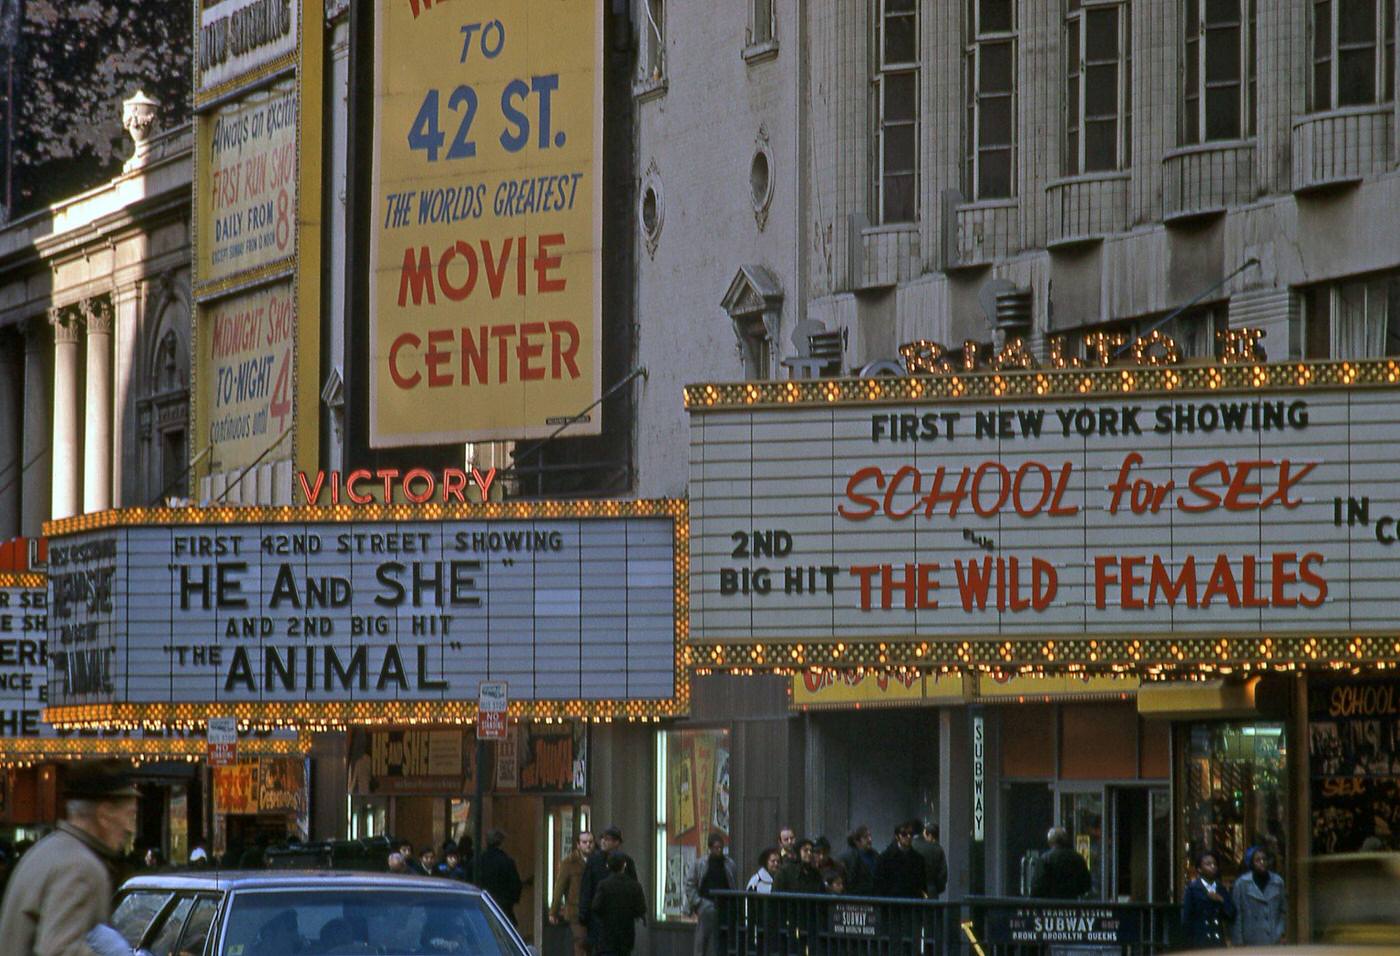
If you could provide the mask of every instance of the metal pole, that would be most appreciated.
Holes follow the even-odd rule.
[[[477,870],[477,863],[483,850],[483,819],[485,787],[485,764],[486,742],[478,736],[476,740],[475,773],[473,804],[471,809],[474,835],[473,858],[470,862],[470,870],[473,882],[479,882],[479,874]]]
[[[1251,257],[1227,276],[1186,303],[1171,312],[1142,332],[1140,335],[1149,335],[1222,287],[1235,277],[1250,267],[1260,265],[1257,258]],[[1121,357],[1132,348],[1132,343],[1128,343],[1119,348],[1114,354],[1115,358]]]

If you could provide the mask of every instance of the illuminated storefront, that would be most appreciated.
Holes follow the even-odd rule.
[[[1161,901],[1178,893],[1195,851],[1217,848],[1233,868],[1256,844],[1272,846],[1292,877],[1307,843],[1351,846],[1353,834],[1388,827],[1367,801],[1388,787],[1390,735],[1385,719],[1357,720],[1364,730],[1308,716],[1307,688],[1357,683],[1354,676],[1396,656],[1393,512],[1386,451],[1400,426],[1393,401],[1400,370],[1395,361],[1263,364],[1248,330],[1233,330],[1219,365],[1185,365],[1164,336],[1128,345],[1129,364],[1109,366],[1123,342],[1087,342],[1082,358],[1057,345],[1044,368],[1018,342],[951,353],[929,342],[902,349],[907,376],[693,385],[685,391],[692,424],[692,652],[702,674],[788,673],[811,709],[865,710],[871,741],[900,731],[884,708],[929,707],[930,742],[962,779],[939,781],[932,804],[908,809],[945,820],[945,845],[965,859],[960,892],[1023,893],[1021,860],[1042,847],[1047,825],[1067,826],[1094,873],[1097,897]],[[817,689],[864,674],[899,684],[876,708],[859,699],[818,704]],[[1351,739],[1368,757],[1343,772],[1308,770],[1307,751]],[[985,779],[966,780],[973,746],[985,748]],[[926,700],[930,679],[955,699]]]
[[[591,812],[594,730],[614,722],[648,724],[685,713],[689,703],[686,587],[688,520],[684,501],[381,504],[288,508],[152,509],[90,515],[49,525],[47,718],[68,732],[154,728],[191,735],[202,749],[207,721],[228,717],[250,731],[300,735],[312,759],[292,761],[253,751],[211,772],[216,848],[244,848],[288,833],[358,838],[390,835],[418,849],[477,837],[481,827],[502,827],[523,873],[536,875],[519,912],[539,911],[556,863]],[[478,743],[477,696],[485,681],[506,683],[509,703],[502,739]]]

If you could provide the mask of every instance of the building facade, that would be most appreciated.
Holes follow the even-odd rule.
[[[638,468],[640,492],[700,495],[696,451],[710,441],[691,426],[690,471],[670,452],[688,426],[670,415],[670,396],[686,383],[748,381],[759,387],[772,380],[1024,367],[994,357],[1017,338],[1038,368],[1134,365],[1134,342],[1164,360],[1163,335],[1186,366],[1221,362],[1243,329],[1269,362],[1376,359],[1395,354],[1400,239],[1390,214],[1398,195],[1393,4],[1251,4],[882,0],[793,4],[754,0],[718,11],[645,0],[633,5],[636,37],[638,312],[640,357],[651,373],[640,400]],[[882,846],[894,821],[916,815],[940,821],[950,857],[950,893],[1025,894],[1028,862],[1055,823],[1074,832],[1102,899],[1175,900],[1197,850],[1209,845],[1236,862],[1260,842],[1277,847],[1291,885],[1303,881],[1303,859],[1345,841],[1314,838],[1370,812],[1322,798],[1339,787],[1307,759],[1308,705],[1324,678],[1269,677],[1183,688],[1147,675],[1000,674],[987,666],[955,689],[929,690],[930,673],[968,670],[956,657],[918,667],[919,695],[832,664],[801,673],[766,717],[790,722],[804,787],[780,814],[802,830],[839,840],[856,823],[871,823]],[[784,480],[827,474],[826,452],[814,449],[803,463],[754,465],[753,476]],[[751,534],[783,527],[794,505],[747,511]],[[980,822],[971,796],[974,726],[985,758]],[[883,635],[855,627],[846,638],[876,665]],[[759,839],[736,840],[736,856],[749,866],[779,821],[773,813]],[[744,774],[733,777],[736,813],[755,813]],[[1307,932],[1307,905],[1294,899],[1295,930]],[[754,625],[752,644],[775,646]]]

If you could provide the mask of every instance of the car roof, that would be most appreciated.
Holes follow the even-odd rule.
[[[236,891],[270,889],[372,889],[378,891],[389,889],[428,889],[463,893],[480,896],[483,892],[475,886],[439,877],[359,871],[306,870],[247,871],[210,869],[196,871],[190,870],[135,876],[122,885],[122,891],[143,890],[198,891]]]

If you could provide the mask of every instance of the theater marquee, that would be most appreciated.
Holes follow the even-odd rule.
[[[1050,372],[693,386],[686,391],[692,418],[692,623],[699,660],[722,665],[860,663],[1049,664],[1174,666],[1202,659],[1224,664],[1394,656],[1400,498],[1393,479],[1394,443],[1400,432],[1396,362]]]
[[[479,681],[508,680],[515,717],[660,716],[685,708],[687,683],[677,667],[685,627],[685,512],[683,502],[644,501],[521,505],[268,509],[104,513],[50,526],[48,716],[59,724],[121,719],[192,721],[221,715],[281,723],[463,722],[472,719]]]

